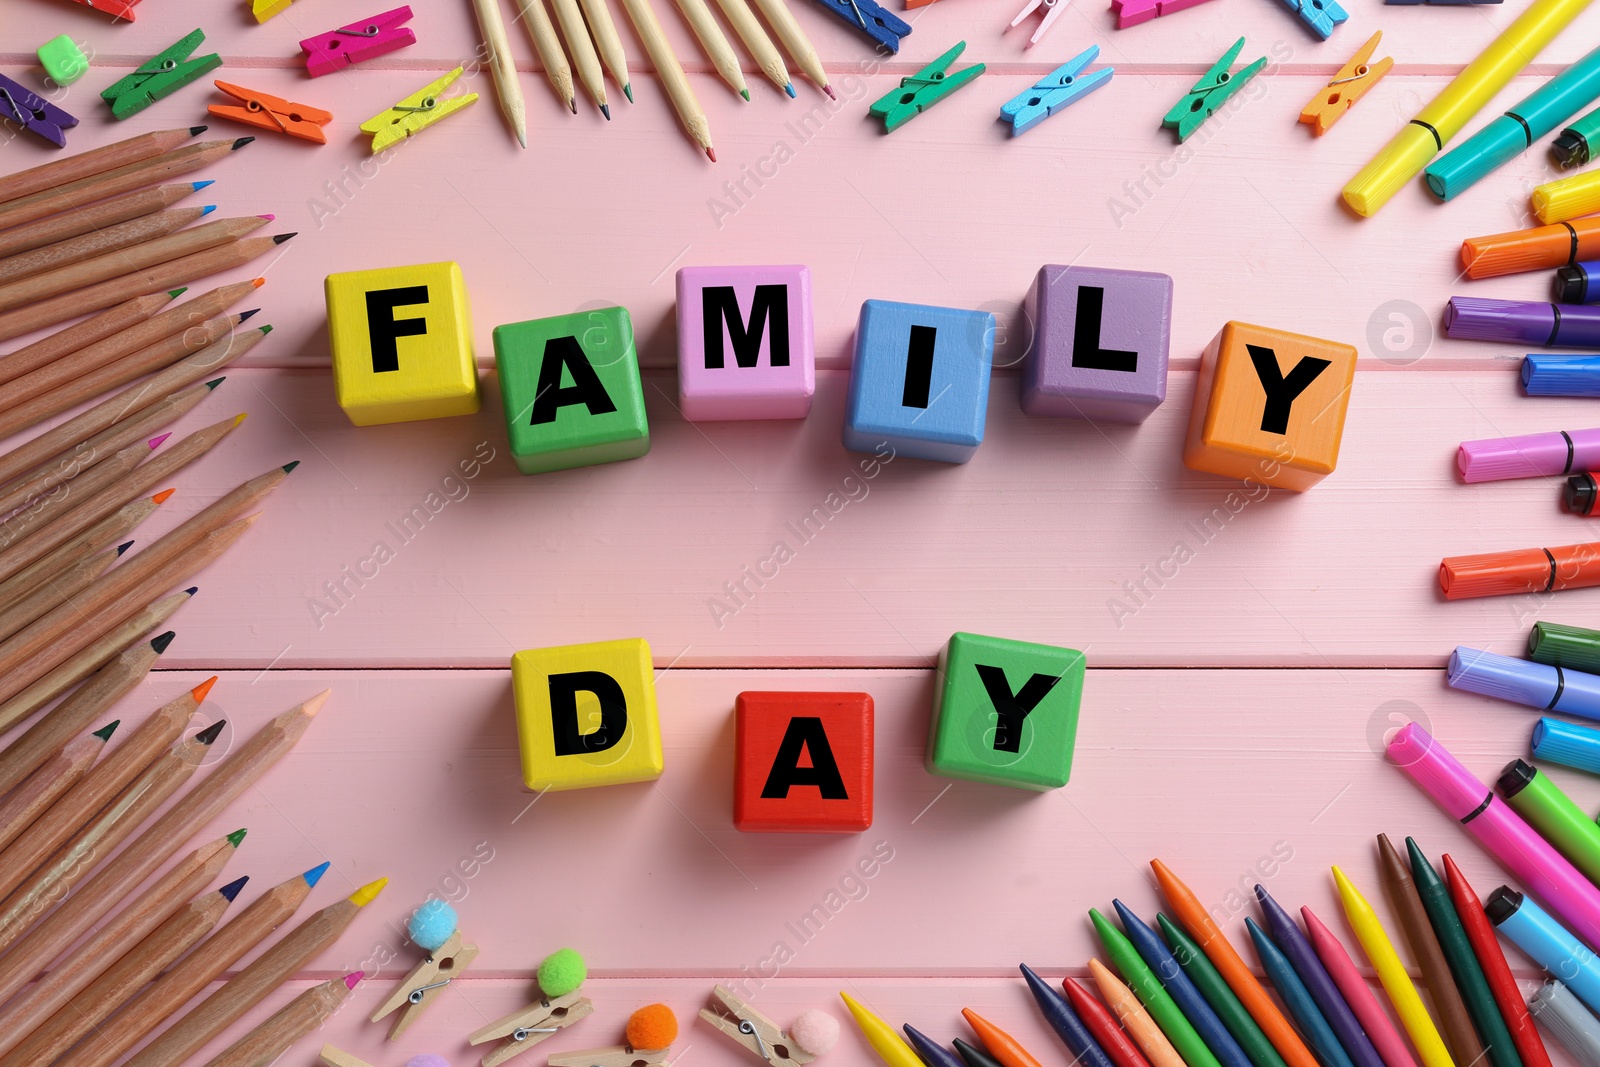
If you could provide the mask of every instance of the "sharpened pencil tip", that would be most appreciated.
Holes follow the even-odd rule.
[[[200,743],[209,746],[217,740],[226,724],[227,719],[220,719],[196,734],[194,739]]]
[[[153,450],[157,448],[171,436],[170,432],[156,436],[148,441],[148,446]]]
[[[389,880],[387,877],[382,877],[361,887],[347,898],[358,907],[363,907],[377,897],[387,885]]]
[[[784,86],[784,90],[790,99],[796,98],[796,91],[791,81]]]
[[[239,323],[241,324],[260,312],[261,308],[255,308],[239,313]]]
[[[314,717],[331,695],[331,689],[326,689],[303,702],[300,709],[306,717]]]
[[[198,593],[198,587],[189,587],[183,591],[191,597]]]
[[[195,687],[191,690],[190,694],[193,700],[198,704],[203,702],[218,680],[218,676],[212,676]]]
[[[272,333],[273,325],[267,324],[258,328],[263,335]]]
[[[236,427],[242,423],[248,417],[248,413],[244,412],[240,412],[233,420],[232,426]]]
[[[205,125],[200,125],[189,127],[189,136],[198,136],[209,128]]]
[[[609,107],[607,104],[602,104],[598,106],[607,121],[611,121],[611,115]]]
[[[331,865],[329,861],[324,862],[304,872],[302,877],[309,887],[314,887],[320,880],[323,875],[327,872]]]
[[[705,152],[711,162],[715,163],[717,158],[714,149],[710,147],[706,147]]]
[[[218,893],[226,899],[229,903],[233,902],[249,880],[248,876],[244,876],[218,889]]]
[[[739,91],[739,95],[748,103],[751,99],[750,94],[747,88]]]
[[[216,210],[216,205],[205,205],[201,211],[201,217],[208,215]]]
[[[93,732],[93,736],[107,742],[116,730],[120,723],[120,719],[110,722],[99,730]]]
[[[275,215],[270,213],[266,214],[259,214],[257,217],[269,222],[275,221]]]
[[[347,989],[353,989],[357,983],[361,981],[365,976],[363,971],[357,971],[346,975],[344,981]]]
[[[174,494],[176,488],[169,488],[156,494],[151,498],[154,503],[158,504],[162,504]]]
[[[232,148],[235,151],[251,143],[256,139],[252,136],[239,137],[234,142]]]
[[[122,555],[135,544],[135,540],[129,540],[117,546],[117,554],[119,558]]]
[[[837,96],[830,83],[823,86],[823,90],[830,99],[837,100]]]
[[[164,653],[175,638],[175,631],[167,631],[150,640],[150,646],[158,655]]]
[[[169,290],[167,294],[171,300],[177,298],[187,291],[187,287],[180,287],[173,290]]]
[[[275,244],[281,244],[288,241],[297,235],[297,231],[284,234],[274,235],[272,239]]]
[[[252,285],[257,288],[258,288],[264,285],[266,281],[265,277],[259,277],[252,280]]]
[[[627,83],[623,85],[623,92],[630,103],[634,103],[634,98],[631,87],[631,83]]]
[[[226,375],[213,380],[208,381],[204,383],[209,390],[213,390],[226,380]]]
[[[204,180],[191,183],[192,191],[198,191],[215,184],[215,180]]]
[[[569,100],[569,109],[572,114],[576,116],[577,112],[575,97]]]
[[[525,132],[519,130],[517,136],[520,146],[525,150],[527,147],[527,141]]]
[[[282,466],[282,469],[286,474],[291,472],[302,462],[297,460],[298,461],[292,461]]]
[[[227,840],[235,849],[241,844],[248,832],[246,828],[241,828],[225,836]]]

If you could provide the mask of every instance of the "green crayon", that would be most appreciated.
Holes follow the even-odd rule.
[[[1189,1067],[1221,1067],[1220,1063],[1164,988],[1155,972],[1146,964],[1132,943],[1096,909],[1089,910],[1091,920],[1112,964],[1134,992]]]
[[[1256,1067],[1287,1067],[1286,1063],[1229,986],[1200,948],[1182,929],[1163,914],[1157,913],[1156,918],[1160,928],[1182,970],[1190,978]]]

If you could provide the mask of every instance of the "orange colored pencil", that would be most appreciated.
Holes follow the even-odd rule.
[[[364,976],[364,972],[358,971],[327,981],[305,990],[272,1016],[210,1061],[207,1067],[267,1067],[299,1040],[319,1027],[338,1010],[355,986]]]
[[[15,598],[30,592],[75,562],[113,543],[118,542],[134,529],[175,491],[168,489],[154,495],[134,501],[11,577],[0,582],[0,600]],[[4,729],[5,716],[0,714],[0,730]]]
[[[0,382],[4,382],[50,363],[64,356],[142,323],[158,313],[186,290],[179,289],[140,296],[114,306],[0,358]]]
[[[134,542],[128,541],[112,549],[105,550],[70,566],[0,612],[0,637],[10,636],[24,626],[75,597],[103,574]]]
[[[209,206],[173,209],[150,214],[26,252],[0,258],[0,284],[76,264],[102,255],[137,246],[174,233],[200,220],[215,209]]]
[[[107,742],[118,726],[120,720],[114,720],[98,731],[82,735],[70,742],[50,761],[33,773],[0,807],[0,849],[4,849],[30,828],[49,811],[59,798],[73,788],[100,756]]]
[[[9,229],[0,234],[0,256],[9,256],[69,239],[165,209],[213,182],[208,181],[170,183],[129,193],[70,212]]]
[[[163,155],[172,151],[206,130],[205,125],[186,128],[148,132],[108,145],[77,153],[17,172],[0,179],[0,207],[16,199]]]

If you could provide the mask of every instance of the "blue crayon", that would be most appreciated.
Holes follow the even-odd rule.
[[[964,1061],[953,1052],[938,1043],[909,1024],[903,1024],[903,1029],[915,1051],[928,1067],[966,1067]]]
[[[1113,1067],[1112,1061],[1095,1041],[1085,1025],[1074,1011],[1065,997],[1042,979],[1025,964],[1021,964],[1020,969],[1042,1014],[1082,1067]]]
[[[1144,961],[1155,973],[1170,996],[1216,1058],[1226,1067],[1253,1067],[1252,1062],[1189,977],[1184,972],[1157,932],[1144,922],[1117,898],[1113,902],[1126,935]]]
[[[1354,1067],[1351,1059],[1339,1043],[1326,1019],[1282,952],[1253,919],[1246,917],[1246,925],[1265,971],[1297,1025],[1323,1067]]]

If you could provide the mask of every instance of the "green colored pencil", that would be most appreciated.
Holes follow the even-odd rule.
[[[1132,943],[1096,909],[1091,908],[1088,913],[1111,962],[1138,997],[1189,1067],[1221,1067],[1220,1063],[1164,988],[1155,972],[1146,964]]]
[[[1156,918],[1160,928],[1182,970],[1190,978],[1256,1067],[1287,1067],[1285,1062],[1221,975],[1196,943],[1177,924],[1158,912]]]

